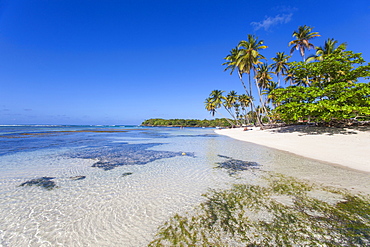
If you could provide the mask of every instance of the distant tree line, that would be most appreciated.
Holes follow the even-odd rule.
[[[221,119],[216,118],[216,119],[209,120],[205,119],[204,120],[192,119],[165,119],[157,118],[155,119],[149,119],[144,121],[141,125],[144,126],[156,126],[177,127],[226,127],[230,127],[231,125],[229,121],[231,120],[225,118]]]

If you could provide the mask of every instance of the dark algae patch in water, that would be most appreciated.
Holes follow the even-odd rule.
[[[19,185],[22,186],[39,186],[45,188],[43,189],[51,190],[55,188],[56,186],[55,182],[50,180],[52,180],[56,178],[54,177],[40,177],[42,178],[38,178],[27,181]]]
[[[236,184],[229,190],[211,190],[205,195],[206,201],[196,208],[194,212],[182,215],[177,214],[160,227],[156,236],[149,246],[370,246],[370,196],[355,195],[343,190],[311,184],[278,174],[271,174],[263,178],[262,185]]]
[[[124,177],[134,174],[131,172],[125,172],[127,173],[123,173],[122,176],[123,177]]]
[[[56,178],[54,177],[42,177],[40,178],[32,179],[23,183],[19,185],[20,187],[27,186],[38,186],[43,188],[47,190],[51,190],[58,187],[54,181],[51,181]],[[69,179],[76,181],[85,179],[87,177],[85,176],[72,176],[74,177],[69,177]]]
[[[70,179],[75,181],[80,180],[82,180],[86,178],[86,176],[83,176],[79,175],[81,176],[76,176],[70,177]]]
[[[242,171],[253,169],[257,169],[259,166],[260,165],[256,162],[253,162],[240,160],[234,159],[230,157],[221,155],[217,155],[220,157],[226,159],[226,161],[217,163],[217,166],[214,168],[219,168],[226,169],[230,175],[234,175],[239,172]]]
[[[161,144],[137,144],[117,143],[109,144],[102,146],[91,147],[82,149],[76,153],[71,155],[72,157],[94,159],[98,159],[98,161],[91,166],[96,167],[106,170],[110,170],[116,167],[126,165],[143,165],[158,159],[169,158],[177,156],[182,156],[182,152],[160,151],[153,150],[149,150],[149,148],[154,147]],[[192,154],[187,154],[187,156],[192,156]]]

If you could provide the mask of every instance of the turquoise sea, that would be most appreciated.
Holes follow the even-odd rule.
[[[0,126],[0,246],[145,246],[153,239],[158,227],[176,213],[191,212],[193,208],[204,200],[203,194],[210,189],[225,189],[236,183],[258,183],[262,173],[271,171],[338,187],[346,187],[355,191],[365,191],[370,189],[369,175],[316,161],[307,159],[284,152],[214,134],[213,129],[205,128],[163,128],[132,126],[80,126],[21,125],[17,126]]]

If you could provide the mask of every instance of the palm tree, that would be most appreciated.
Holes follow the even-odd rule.
[[[238,100],[239,101],[242,112],[242,114],[244,117],[244,119],[247,123],[248,125],[250,122],[248,117],[247,110],[248,106],[251,104],[252,98],[249,96],[245,94],[241,94],[243,95],[239,95]]]
[[[222,106],[225,99],[224,95],[223,97],[223,92],[225,91],[217,90],[213,90],[210,95],[211,96],[207,98],[205,102],[205,107],[208,112],[209,110],[213,117],[214,116],[216,112],[220,114],[223,117],[229,122],[231,126],[234,126],[234,123],[227,118],[225,117],[219,112],[216,110]]]
[[[295,83],[296,79],[295,75],[288,69],[286,76],[284,80],[285,80],[285,83],[288,83],[288,81],[291,87],[294,83]]]
[[[210,95],[210,98],[213,99],[213,102],[216,108],[216,109],[221,107],[223,101],[225,97],[223,95],[224,91],[220,90],[213,90]]]
[[[205,106],[206,110],[210,112],[212,116],[214,116],[216,112],[216,105],[214,103],[212,98],[208,97],[204,103],[205,103]]]
[[[276,63],[271,64],[270,66],[274,73],[277,75],[278,79],[278,87],[280,87],[280,75],[286,75],[288,71],[289,67],[287,62],[290,57],[283,52],[277,52],[276,57],[272,58],[272,60]]]
[[[236,47],[229,52],[231,53],[224,58],[227,62],[226,62],[221,65],[225,65],[227,66],[224,71],[231,70],[230,75],[232,75],[235,70],[236,69],[238,73],[238,76],[245,90],[247,91],[247,89],[244,82],[242,78],[243,74],[243,68],[241,67],[240,66],[238,62],[239,56],[239,49],[240,48]]]
[[[262,99],[261,89],[263,89],[267,88],[272,79],[271,74],[272,72],[269,71],[269,67],[266,62],[262,64],[259,64],[256,69],[256,73],[255,77],[256,81],[256,85],[258,92],[262,110],[265,112],[267,117],[270,123],[270,119],[263,100]]]
[[[303,61],[305,61],[305,50],[308,49],[315,48],[313,44],[309,42],[312,38],[320,36],[318,32],[312,32],[313,28],[305,25],[303,26],[299,26],[297,31],[293,31],[293,37],[297,38],[289,43],[289,46],[294,45],[291,49],[291,55],[294,51],[295,50],[299,50],[302,57]]]
[[[243,68],[243,72],[248,74],[249,78],[249,96],[253,97],[252,96],[252,91],[251,74],[252,70],[256,74],[256,66],[261,63],[260,59],[267,59],[263,55],[259,53],[259,50],[266,49],[267,47],[262,40],[258,40],[258,38],[253,35],[249,34],[247,40],[240,41],[238,46],[239,50],[239,54],[238,65]],[[251,111],[253,112],[254,105],[252,100],[251,105]],[[259,118],[257,118],[259,125],[262,126],[262,123]],[[256,85],[258,89],[258,87],[256,81]],[[260,98],[260,91],[259,96]]]
[[[310,80],[309,82],[308,77],[304,78],[301,79],[297,80],[296,80],[293,82],[295,86],[301,86],[306,87],[310,86]]]
[[[338,41],[331,38],[329,38],[329,39],[325,41],[324,46],[316,47],[316,54],[314,55],[309,56],[306,61],[309,62],[314,61],[312,60],[323,61],[324,57],[327,55],[335,53],[340,52],[346,49],[347,45],[346,43],[341,43],[337,48],[336,45],[338,42]]]
[[[252,96],[251,72],[251,70],[255,71],[255,66],[260,63],[263,63],[259,60],[263,59],[267,59],[264,56],[259,53],[259,50],[265,49],[268,47],[262,43],[265,41],[261,40],[257,40],[259,39],[253,35],[249,34],[248,37],[247,41],[243,40],[239,42],[238,48],[240,48],[239,53],[239,58],[237,64],[243,68],[243,72],[248,74],[249,76],[249,95]]]
[[[272,79],[271,75],[272,73],[271,71],[270,73],[269,67],[267,63],[262,63],[264,64],[259,64],[256,69],[256,73],[255,78],[257,82],[259,87],[263,89],[267,88],[268,85]]]
[[[275,101],[275,98],[273,94],[272,95],[272,91],[278,88],[279,88],[278,83],[274,82],[275,81],[270,81],[269,83],[263,92],[263,94],[267,95],[265,103],[265,105],[269,105],[267,104],[272,103]],[[273,106],[275,107],[274,103]]]
[[[238,111],[236,106],[237,104],[238,97],[237,93],[233,90],[232,91],[231,90],[225,98],[224,96],[224,100],[223,105],[228,113],[230,114],[237,124],[238,122],[237,118],[235,115],[237,114],[234,114],[232,108],[233,110],[233,107],[236,112]]]

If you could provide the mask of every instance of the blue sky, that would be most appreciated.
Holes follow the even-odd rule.
[[[333,38],[341,42],[347,42],[349,50],[362,53],[365,60],[370,61],[369,41],[370,37],[370,2],[366,0],[342,1],[263,1],[233,0],[76,0],[0,0],[0,124],[139,124],[147,118],[212,118],[204,108],[204,101],[212,90],[217,89],[242,93],[243,89],[236,75],[230,76],[228,72],[224,72],[223,59],[248,34],[254,34],[264,41],[268,48],[261,53],[270,60],[278,52],[289,52],[288,42],[293,40],[292,33],[301,25],[310,25],[323,36],[312,40],[313,45],[321,46],[327,38]],[[301,60],[298,53],[293,55],[293,60]]]

